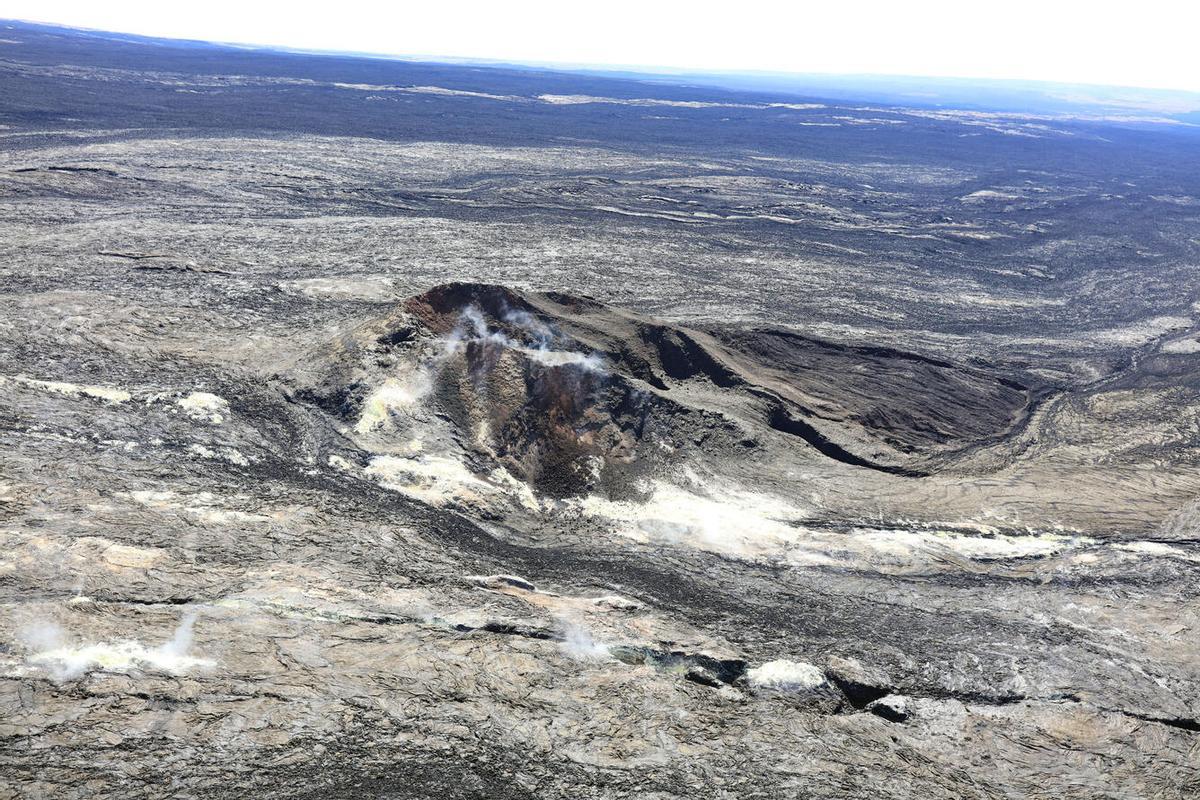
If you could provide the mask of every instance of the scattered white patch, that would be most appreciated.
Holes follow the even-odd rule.
[[[101,555],[103,562],[111,569],[148,569],[164,559],[165,555],[164,551],[156,548],[142,548],[116,543],[108,543]],[[95,539],[98,543],[106,540]]]
[[[1001,534],[979,536],[945,531],[924,531],[877,529],[856,529],[843,538],[850,544],[860,544],[882,555],[894,556],[900,561],[910,561],[922,556],[936,556],[939,552],[952,553],[974,560],[993,560],[1051,556],[1074,547],[1093,544],[1094,540],[1084,537],[1047,533],[1017,536]]]
[[[436,506],[456,502],[469,504],[484,501],[487,497],[502,494],[499,488],[475,476],[459,461],[451,457],[423,456],[415,458],[405,458],[385,455],[373,457],[366,469],[366,474],[379,482],[381,486]]]
[[[217,395],[206,392],[193,392],[175,401],[177,405],[193,420],[210,422],[214,424],[222,423],[229,411],[229,404],[225,399]]]
[[[1124,327],[1092,332],[1088,337],[1096,341],[1117,345],[1138,345],[1147,343],[1165,334],[1177,329],[1189,327],[1193,324],[1193,320],[1186,317],[1164,315],[1137,322]]]
[[[230,447],[220,447],[215,450],[200,444],[193,444],[188,446],[188,452],[201,458],[219,460],[224,460],[239,466],[247,466],[251,463],[249,459],[239,451]]]
[[[910,714],[910,699],[903,695],[889,694],[868,704],[866,709],[889,719],[906,719]]]
[[[951,304],[957,304],[1016,309],[1025,308],[1054,307],[1065,306],[1066,302],[1063,298],[1034,298],[1000,297],[968,293],[959,293],[961,294],[947,296],[945,301]],[[950,235],[967,235],[954,233]]]
[[[1200,200],[1194,197],[1183,195],[1152,195],[1151,199],[1161,202],[1170,203],[1175,205],[1190,206],[1200,205]]]
[[[1008,237],[1004,234],[991,232],[960,230],[943,230],[942,235],[960,239],[980,241],[989,241]],[[1039,301],[1030,301],[1034,304],[1039,304]],[[1059,301],[1059,305],[1065,304],[1065,301]]]
[[[703,101],[687,101],[644,98],[619,98],[583,95],[564,95],[544,94],[537,97],[540,101],[555,105],[610,104],[649,107],[665,107],[695,109],[722,108],[741,109],[765,109],[808,110],[825,108],[825,105],[802,103],[776,103],[764,104],[730,103]]]
[[[1021,199],[1019,195],[995,190],[979,190],[966,195],[960,198],[960,201],[964,203],[978,203],[990,200],[1014,200]]]
[[[435,86],[397,86],[347,83],[333,83],[334,88],[352,90],[378,92],[391,92],[466,97],[504,101],[523,101],[528,102],[528,98],[512,95],[499,95],[463,90],[458,90]]]
[[[489,475],[491,482],[507,492],[511,496],[523,507],[534,512],[539,512],[543,511],[543,505],[529,485],[515,477],[505,469],[501,467],[493,470]]]
[[[354,430],[360,434],[366,434],[384,425],[394,412],[410,410],[420,405],[421,400],[431,391],[432,385],[429,375],[419,372],[415,372],[405,378],[389,378],[373,390],[364,402],[360,416]]]
[[[164,507],[173,506],[178,495],[172,491],[137,490],[129,492],[129,497],[142,505],[154,507]]]
[[[480,419],[475,426],[474,439],[476,446],[487,449],[491,438],[491,425],[488,419]]]
[[[531,582],[518,576],[502,574],[484,576],[480,575],[466,575],[463,579],[482,588],[505,591],[517,590],[521,592],[538,592],[536,586]]]
[[[203,522],[220,525],[229,524],[259,524],[272,521],[272,517],[266,515],[235,510],[212,508],[190,508],[184,509],[191,515]]]
[[[1172,340],[1163,344],[1160,348],[1161,352],[1172,354],[1191,354],[1200,353],[1200,338],[1191,336],[1181,338]]]
[[[835,115],[830,118],[842,123],[853,125],[901,125],[908,123],[904,120],[889,118],[880,118],[858,117],[839,115]]]
[[[264,523],[276,518],[284,517],[287,513],[277,513],[271,516],[226,508],[222,506],[223,499],[209,492],[203,492],[187,495],[181,495],[171,491],[136,490],[128,493],[130,498],[146,508],[178,510],[202,522],[217,524],[245,524]]]
[[[170,640],[157,647],[148,647],[136,641],[129,640],[107,643],[95,643],[76,646],[69,644],[63,631],[55,624],[46,624],[27,630],[22,637],[27,648],[33,651],[26,660],[45,669],[54,680],[59,682],[73,680],[94,670],[125,672],[149,668],[177,674],[200,668],[211,667],[216,663],[209,659],[189,655],[192,643],[196,614],[192,612],[185,615]]]
[[[355,466],[343,457],[336,455],[331,455],[328,459],[328,466],[342,472],[352,473],[356,471]]]
[[[613,206],[592,206],[593,210],[625,216],[664,219],[687,223],[694,222],[696,218],[719,219],[725,219],[726,217],[704,212],[695,212],[691,213],[668,211],[654,212],[636,211]]]
[[[1200,563],[1200,556],[1192,553],[1184,549],[1167,543],[1151,541],[1135,541],[1115,545],[1116,549],[1140,555],[1151,557],[1166,557]]]
[[[601,606],[622,611],[633,611],[640,610],[643,606],[637,601],[617,595],[610,595],[612,594],[590,599],[592,603],[597,606]]]
[[[329,277],[293,280],[279,285],[286,291],[295,291],[311,298],[332,299],[341,300],[350,299],[381,302],[399,298],[394,279],[384,276],[351,276]]]
[[[511,95],[499,95],[463,90],[458,90],[435,86],[407,86],[404,91],[421,94],[429,94],[443,96],[456,96],[509,101],[524,100],[520,97]]]
[[[1003,533],[983,523],[929,523],[916,528],[902,527],[857,527],[842,531],[808,528],[804,523],[806,512],[772,495],[729,488],[714,488],[715,479],[704,482],[686,470],[683,474],[688,489],[657,480],[642,487],[650,493],[646,502],[614,501],[594,496],[571,502],[569,506],[588,516],[611,520],[617,533],[648,544],[692,547],[737,559],[780,561],[799,566],[868,566],[874,569],[906,569],[932,561],[953,558],[986,561],[1054,556],[1065,551],[1096,546],[1100,542],[1074,531],[1029,531],[1024,534]]]
[[[811,664],[781,659],[765,663],[747,672],[747,679],[752,687],[772,689],[783,691],[805,691],[815,689],[826,683],[826,676],[821,669]]]
[[[84,396],[102,400],[110,404],[118,404],[126,402],[131,399],[131,394],[126,391],[114,388],[90,385],[81,385],[65,382],[45,381],[28,378],[21,376],[14,377],[0,377],[0,382],[12,382],[38,390],[45,391],[71,396]]]
[[[201,444],[193,444],[188,447],[188,452],[200,457],[208,459],[215,459],[220,458],[219,453]]]
[[[797,540],[797,531],[787,523],[804,518],[802,512],[783,502],[767,495],[732,490],[700,494],[658,480],[648,486],[651,492],[646,502],[613,501],[593,496],[577,502],[584,514],[608,519],[618,523],[617,532],[644,542],[660,544],[683,544],[738,557],[765,556],[782,552]]]

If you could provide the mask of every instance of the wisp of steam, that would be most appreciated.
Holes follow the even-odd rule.
[[[178,674],[194,669],[212,666],[216,663],[209,659],[189,655],[193,641],[193,632],[197,617],[197,611],[188,611],[183,617],[168,641],[156,647],[148,647],[134,640],[125,640],[109,643],[92,643],[74,647],[65,631],[54,622],[41,622],[27,627],[22,633],[21,640],[30,653],[26,660],[45,669],[55,682],[64,682],[76,679],[94,670],[123,671],[150,668]]]
[[[606,372],[604,361],[600,354],[557,349],[553,346],[561,337],[552,327],[527,311],[506,309],[501,318],[506,322],[527,332],[532,343],[528,345],[513,340],[500,330],[492,331],[478,306],[473,304],[464,308],[455,327],[446,340],[444,350],[446,354],[459,353],[467,342],[484,342],[520,352],[535,361],[549,367],[576,366],[587,371]]]

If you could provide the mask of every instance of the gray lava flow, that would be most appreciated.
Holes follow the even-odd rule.
[[[230,49],[0,23],[0,798],[1024,798],[1196,798],[1200,793],[1200,142],[1188,123],[1103,110],[1029,114],[864,103],[591,75]]]

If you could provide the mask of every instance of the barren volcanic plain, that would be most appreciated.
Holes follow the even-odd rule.
[[[238,49],[0,23],[0,798],[1196,798],[1200,782],[1200,133],[1183,119],[1102,107],[1054,112],[863,103],[589,74]]]

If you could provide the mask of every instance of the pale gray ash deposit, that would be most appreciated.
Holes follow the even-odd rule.
[[[1200,139],[1184,117],[1143,117],[1113,108],[967,111],[561,73],[234,50],[0,22],[0,798],[1148,798],[1182,800],[1200,793]]]

